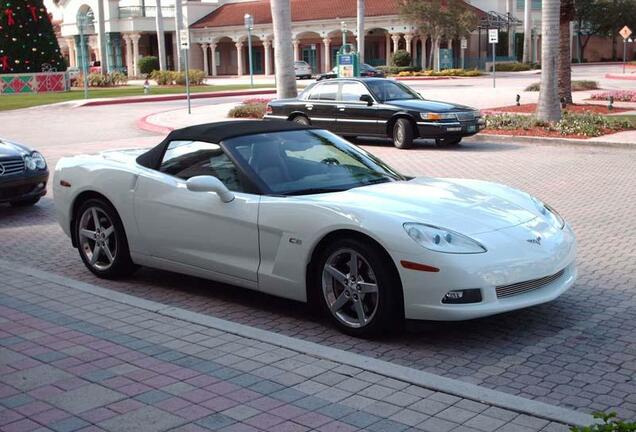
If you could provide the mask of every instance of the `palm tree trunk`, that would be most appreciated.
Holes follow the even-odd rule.
[[[292,98],[297,96],[297,90],[295,73],[294,68],[291,21],[291,13],[290,0],[271,0],[271,11],[273,24],[274,36],[275,72],[278,98]]]
[[[166,70],[166,57],[165,42],[163,21],[161,5],[161,0],[156,0],[156,28],[158,47],[158,53],[160,69],[162,71]]]
[[[574,0],[561,0],[560,17],[560,52],[558,68],[558,81],[559,97],[570,105],[572,102],[571,79],[571,61],[572,57],[571,48],[571,42],[570,23],[574,17]]]
[[[176,41],[175,64],[175,68],[178,72],[185,68],[184,62],[182,58],[181,42],[180,37],[180,31],[183,27],[183,23],[182,0],[175,0],[175,35]]]
[[[364,63],[365,37],[365,29],[364,31],[365,23],[365,0],[357,0],[357,32],[358,36],[357,43],[357,47],[359,58],[360,64]]]
[[[98,0],[98,39],[99,49],[100,59],[99,57],[101,72],[104,74],[108,73],[108,68],[107,61],[108,63],[106,37],[105,29],[104,6],[104,0]]]
[[[559,56],[559,50],[560,42],[559,33],[560,11],[560,0],[543,0],[542,6],[541,59],[541,78],[540,91],[537,112],[537,119],[544,121],[558,121],[561,117],[561,113],[557,82],[557,68]]]
[[[525,0],[524,7],[524,33],[523,54],[522,59],[523,63],[530,63],[532,58],[532,36],[531,32],[532,26],[531,3],[531,0]]]

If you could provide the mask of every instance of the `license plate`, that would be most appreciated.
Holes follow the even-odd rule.
[[[476,130],[476,126],[474,125],[468,125],[467,127],[467,131],[470,132],[475,132]]]

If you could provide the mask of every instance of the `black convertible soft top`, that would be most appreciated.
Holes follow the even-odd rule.
[[[160,164],[168,144],[172,141],[201,141],[213,143],[219,143],[229,138],[264,133],[296,130],[311,129],[311,126],[303,125],[293,122],[282,120],[242,120],[238,121],[227,121],[203,124],[187,127],[170,132],[162,142],[137,158],[139,164],[148,168],[157,169]]]

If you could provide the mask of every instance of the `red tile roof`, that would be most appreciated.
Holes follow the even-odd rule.
[[[254,17],[254,24],[266,24],[272,22],[270,5],[269,0],[257,0],[248,2],[230,3],[223,5],[191,26],[195,28],[235,26],[244,24],[244,16],[247,12]],[[292,21],[296,22],[301,21],[356,17],[356,0],[291,0]],[[398,0],[365,0],[365,17],[398,15]]]

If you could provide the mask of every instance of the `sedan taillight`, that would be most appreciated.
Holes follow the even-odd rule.
[[[272,114],[273,112],[273,111],[272,107],[268,104],[267,103],[265,113],[268,114]]]

